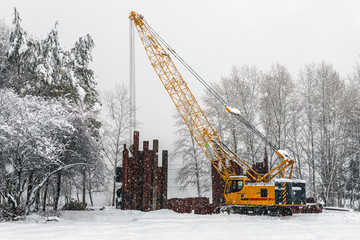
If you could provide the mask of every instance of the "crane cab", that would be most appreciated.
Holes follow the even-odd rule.
[[[232,176],[226,181],[225,192],[224,191],[226,205],[275,205],[275,185],[272,183],[251,183],[250,179],[244,176]]]

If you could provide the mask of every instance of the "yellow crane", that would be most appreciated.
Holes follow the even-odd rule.
[[[133,22],[152,66],[182,117],[197,143],[225,182],[224,196],[226,205],[221,209],[223,210],[240,213],[276,214],[291,215],[291,211],[289,207],[300,206],[305,206],[305,183],[302,181],[291,181],[294,162],[284,151],[279,150],[248,122],[242,117],[237,109],[229,107],[227,103],[188,65],[185,62],[148,24],[142,15],[132,11],[129,17]],[[220,136],[212,126],[189,88],[171,58],[170,53],[174,56],[210,91],[223,103],[226,110],[251,129],[271,147],[282,160],[282,162],[265,174],[260,174],[255,171],[243,160],[221,142]],[[232,163],[237,165],[246,172],[247,176],[240,176],[235,171]],[[270,182],[273,178],[281,173],[281,179]],[[288,168],[289,169],[287,178],[285,175]]]

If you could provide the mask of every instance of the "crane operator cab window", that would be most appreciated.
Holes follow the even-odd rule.
[[[242,190],[243,186],[243,180],[229,180],[227,186],[225,194],[226,193],[232,193],[237,192]]]

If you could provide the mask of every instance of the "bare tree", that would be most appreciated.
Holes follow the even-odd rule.
[[[177,176],[175,180],[182,190],[186,189],[190,186],[195,187],[196,189],[197,196],[204,196],[204,194],[210,190],[210,167],[211,163],[200,148],[190,132],[180,114],[176,114],[175,117],[176,121],[175,122],[177,129],[177,135],[178,137],[175,143],[175,149],[172,157],[176,160],[181,160],[183,163],[183,165],[177,173]]]
[[[347,165],[348,172],[346,180],[347,184],[346,183],[347,197],[350,202],[350,207],[360,209],[360,142],[360,65],[357,64],[354,72],[350,75],[349,80],[349,85],[347,91],[345,95],[347,98],[346,102],[347,110],[346,118],[347,118],[346,124],[348,127],[346,128],[347,142],[347,149],[348,167]]]
[[[331,205],[338,204],[342,205],[340,198],[343,199],[340,195],[345,195],[345,184],[344,180],[346,174],[345,170],[346,162],[346,124],[347,106],[345,82],[340,77],[330,64],[323,62],[316,65],[315,64],[307,65],[300,73],[300,82],[301,102],[303,106],[303,141],[304,155],[306,156],[309,175],[310,188],[314,196],[319,196],[323,199],[325,203]],[[337,203],[335,200],[338,195]]]
[[[256,67],[244,65],[240,67],[233,67],[229,76],[222,78],[220,84],[212,84],[216,90],[226,101],[229,105],[238,109],[243,117],[254,126],[258,126],[258,116],[260,105],[260,84],[261,76],[260,72]],[[207,92],[204,98],[206,105],[205,111],[210,121],[222,137],[223,141],[237,153],[252,163],[256,162],[257,159],[261,159],[263,155],[262,144],[256,137],[253,132],[226,112],[223,105],[211,94]]]
[[[103,97],[103,107],[107,117],[104,122],[104,131],[103,140],[105,153],[105,157],[111,165],[111,176],[113,176],[113,188],[112,205],[115,206],[116,186],[116,179],[115,172],[117,167],[120,166],[122,154],[123,144],[130,140],[126,138],[129,136],[128,132],[130,129],[130,113],[134,110],[130,108],[129,101],[128,91],[126,86],[124,84],[120,85],[116,85],[114,89],[105,93]]]
[[[318,107],[317,97],[315,92],[316,80],[316,64],[308,64],[300,71],[299,80],[300,101],[303,106],[303,110],[302,119],[303,124],[302,128],[303,130],[302,134],[303,140],[303,150],[307,160],[306,162],[308,167],[308,181],[310,192],[310,196],[317,196],[316,179],[316,166],[315,151],[317,126],[316,116]]]
[[[292,107],[296,102],[295,85],[290,74],[285,66],[278,64],[272,66],[271,70],[263,75],[261,86],[262,95],[261,100],[261,121],[265,131],[267,138],[273,142],[281,149],[285,148],[289,150],[290,144],[295,136],[291,136],[291,131],[290,129],[294,114],[296,113],[296,108]],[[275,160],[272,156],[269,161],[271,169],[275,164]]]

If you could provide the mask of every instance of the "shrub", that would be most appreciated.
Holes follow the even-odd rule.
[[[86,210],[87,205],[88,204],[84,203],[74,200],[71,201],[66,203],[62,209],[63,210]]]

